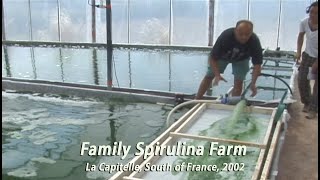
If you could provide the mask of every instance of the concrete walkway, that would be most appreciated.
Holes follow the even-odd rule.
[[[303,105],[300,102],[300,98],[296,80],[295,84],[296,84],[294,95],[294,98],[299,101],[291,105],[288,110],[290,114],[291,118],[288,124],[288,128],[285,139],[284,145],[281,152],[279,166],[279,170],[277,180],[318,180],[318,118],[310,120],[305,118],[306,113],[302,112]]]

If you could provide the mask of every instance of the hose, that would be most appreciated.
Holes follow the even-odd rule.
[[[281,78],[276,75],[267,74],[263,73],[260,73],[259,77],[260,76],[271,77],[275,78],[279,80],[285,84],[289,90],[291,94],[292,96],[293,94],[293,92],[291,88],[287,82],[286,82]],[[250,87],[251,83],[252,82],[250,82],[243,92],[241,96],[242,96],[243,99],[245,94],[246,94]]]
[[[174,112],[178,109],[182,107],[190,104],[201,103],[212,103],[216,104],[221,103],[221,100],[219,99],[215,100],[193,100],[182,103],[173,108],[170,112],[167,117],[166,122],[167,127],[171,126],[170,125],[170,120],[173,113]],[[279,119],[281,115],[284,110],[284,104],[283,102],[285,97],[287,93],[287,91],[286,91],[283,96],[279,104],[275,119]],[[291,94],[293,94],[291,89],[289,85],[282,79],[279,77],[275,75],[260,73],[259,77],[260,76],[272,77],[278,79],[284,83],[288,88]],[[248,91],[250,87],[251,83],[252,82],[250,82],[241,95],[240,101],[241,99],[245,99],[245,95]]]
[[[276,75],[267,74],[263,73],[260,73],[260,76],[271,77],[275,78],[279,80],[285,84],[288,88],[291,94],[293,95],[293,92],[291,88],[287,82],[286,82],[281,78]]]
[[[284,104],[284,100],[287,95],[288,91],[285,91],[285,92],[282,97],[280,102],[277,108],[277,110],[274,117],[274,120],[277,121],[279,120],[283,113],[286,108],[286,105]]]
[[[174,112],[178,109],[182,107],[190,104],[199,103],[215,103],[217,104],[221,102],[220,100],[190,100],[192,101],[187,101],[178,105],[171,110],[167,117],[166,124],[168,128],[170,125],[170,120],[173,112]]]

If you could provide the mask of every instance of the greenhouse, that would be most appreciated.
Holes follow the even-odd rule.
[[[318,39],[318,1],[310,0],[16,0],[2,0],[2,179],[78,180],[87,179],[132,179],[174,179],[205,180],[209,179],[256,180],[317,179],[317,158],[318,108],[317,79]]]

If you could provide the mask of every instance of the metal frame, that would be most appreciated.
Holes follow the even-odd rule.
[[[170,7],[169,11],[170,9],[169,16],[169,40],[168,44],[170,45],[172,44],[172,40],[173,28],[172,29],[173,25],[173,15],[172,17],[173,11],[173,6],[172,1],[174,0],[170,0],[169,3],[170,3]]]
[[[282,0],[279,0],[279,12],[278,19],[277,34],[277,45],[276,43],[277,48],[281,48],[279,46],[280,34],[281,22],[282,8]]]
[[[88,43],[66,42],[56,42],[34,41],[13,41],[7,40],[2,42],[3,45],[12,46],[31,47],[29,46],[38,47],[56,47],[75,48],[97,48],[106,49],[107,45],[104,43]],[[128,48],[143,49],[147,49],[158,50],[156,49],[171,50],[192,51],[207,51],[209,52],[212,48],[213,47],[201,46],[192,46],[170,45],[161,45],[139,44],[128,44],[114,43],[112,44],[113,48]]]
[[[50,46],[52,48],[59,48],[60,56],[62,82],[64,82],[64,77],[62,55],[62,48],[71,48],[69,47],[91,49],[94,51],[97,49],[106,49],[106,44],[90,43],[74,43],[52,42],[41,42],[19,41],[3,41],[3,46],[5,47],[16,46],[31,47],[31,49],[34,47],[41,47],[45,46],[46,47]],[[169,46],[147,45],[135,45],[121,44],[112,45],[116,48],[128,48],[141,49],[146,50],[144,49],[157,50],[163,50],[168,51],[169,57],[169,74],[168,81],[170,89],[172,87],[170,79],[172,78],[170,72],[171,74],[171,50],[190,51],[210,52],[211,47],[204,47],[182,46]],[[129,69],[129,75],[130,85],[132,84],[131,73],[130,50],[129,52],[128,57]],[[280,68],[275,67],[270,70],[284,70],[289,72],[293,71],[294,67],[288,68],[290,67]],[[266,51],[270,55],[275,54],[279,54],[287,55],[287,52],[283,51]],[[96,63],[95,54],[93,51],[93,67],[97,70]],[[274,58],[270,61],[287,61],[281,57],[279,58]],[[96,76],[99,74],[95,73],[93,78],[95,83],[98,82],[99,77]],[[254,102],[260,102],[260,104],[267,101],[259,100],[253,101]],[[34,60],[32,62],[34,71],[36,69]],[[227,93],[231,93],[232,89],[231,87]],[[276,103],[272,105],[270,104],[266,106],[275,106]],[[49,81],[45,81],[46,83],[53,84]],[[293,84],[292,78],[290,79],[292,86]],[[176,92],[168,94],[175,94],[180,92]],[[263,67],[262,69],[269,68],[271,67]],[[77,87],[77,84],[70,85]],[[213,96],[215,100],[218,96]],[[191,97],[192,95],[190,95],[191,100],[195,97]],[[269,57],[263,57],[269,60]],[[7,74],[8,72],[11,69],[7,69]],[[114,86],[111,90],[115,90]],[[125,89],[127,88],[122,88],[118,87],[121,89]],[[38,82],[42,82],[44,81],[35,81]],[[33,58],[34,59],[33,54],[31,54]],[[280,90],[285,90],[283,89],[277,89]],[[58,82],[53,82],[56,84]],[[100,83],[104,85],[101,81]],[[256,103],[253,104],[257,105]],[[276,90],[276,88],[273,89]],[[7,57],[9,56],[4,56]],[[8,67],[10,66],[5,66]],[[35,75],[36,78],[36,73]],[[180,93],[183,94],[185,93]]]
[[[6,35],[5,31],[6,33],[5,29],[6,25],[5,27],[5,17],[4,12],[5,14],[4,9],[4,5],[3,0],[2,1],[2,41],[6,40]]]
[[[87,98],[95,98],[103,100],[107,100],[109,98],[118,98],[122,99],[125,98],[140,101],[144,101],[154,103],[158,103],[175,104],[175,100],[177,93],[170,92],[151,90],[138,89],[130,88],[117,88],[115,87],[110,90],[105,86],[97,85],[80,84],[63,82],[57,82],[42,80],[36,80],[22,79],[7,77],[2,77],[2,82],[3,90],[13,90],[17,91],[39,93],[45,93],[60,94],[68,96],[77,96]],[[248,101],[252,106],[265,108],[268,107],[277,107],[278,103],[277,102],[271,103],[269,101],[257,100],[252,99]],[[184,100],[188,101],[194,99],[194,95],[188,94],[178,93],[179,94],[184,96]],[[209,100],[215,100],[219,97],[211,96],[205,96],[204,99]],[[62,76],[62,77],[64,81],[64,77]]]
[[[57,19],[58,23],[57,21],[58,25],[58,28],[57,26],[58,30],[58,41],[61,42],[61,24],[60,26],[61,19],[61,15],[60,17],[61,12],[60,7],[61,7],[60,0],[57,0]]]
[[[111,0],[106,0],[106,29],[107,41],[106,39],[107,45],[107,85],[110,90],[112,88],[113,76],[113,70],[112,66],[113,58],[113,51],[112,34],[112,15]]]
[[[272,160],[276,150],[281,147],[276,146],[279,138],[276,138],[282,129],[276,128],[272,140],[270,139],[272,132],[274,121],[270,121],[265,136],[263,144],[230,140],[228,139],[217,138],[197,136],[185,136],[181,131],[186,128],[191,126],[197,119],[205,109],[210,108],[229,110],[233,110],[233,106],[217,104],[197,104],[164,132],[149,145],[153,145],[157,142],[164,143],[169,143],[180,137],[191,139],[198,139],[207,141],[228,142],[235,144],[243,144],[254,147],[260,148],[261,150],[257,164],[254,178],[260,176],[262,168],[263,166],[264,176],[269,175],[273,160]],[[142,94],[138,92],[135,93],[132,91],[125,92],[118,89],[118,91],[113,91],[101,90],[106,87],[86,85],[79,85],[76,87],[64,86],[69,83],[51,82],[53,85],[45,84],[45,80],[41,83],[35,80],[18,80],[14,78],[3,78],[2,82],[3,90],[15,90],[27,92],[62,94],[68,93],[68,95],[71,95],[87,97],[96,97],[101,100],[102,97],[107,98],[126,98],[127,101],[144,102],[160,102],[165,103],[161,105],[169,104],[173,102],[173,98],[169,98],[168,96],[160,95]],[[255,106],[251,106],[247,108],[249,112],[254,112],[262,114],[271,114],[271,119],[273,119],[275,112],[275,108],[259,107]],[[132,161],[142,164],[143,160],[141,157],[135,157]],[[131,179],[129,171],[124,177],[124,179]],[[148,159],[149,160],[157,160],[158,156]],[[267,145],[270,140],[271,142],[270,148],[266,149],[268,145]],[[268,159],[264,165],[264,158]],[[93,89],[89,87],[94,87],[99,89]],[[119,175],[123,173],[119,172],[116,174]],[[287,116],[285,112],[283,118]],[[70,83],[68,84],[72,85],[74,84]]]
[[[214,21],[215,23],[214,18],[215,0],[209,0],[209,10],[208,17],[209,15],[208,22],[208,46],[213,46],[214,34]]]
[[[170,0],[169,3],[169,12],[170,16],[169,21],[170,21],[168,29],[169,33],[169,38],[168,45],[171,45],[172,43],[172,35],[173,35],[172,31],[173,27],[172,18],[172,10],[173,12],[172,1],[174,0]],[[280,0],[280,4],[278,18],[278,22],[277,27],[278,31],[276,39],[277,43],[277,47],[279,44],[280,33],[282,6],[281,8],[282,1]],[[130,15],[130,0],[128,0],[127,3],[127,13],[128,19],[127,17],[128,36],[128,43],[130,43],[130,24],[131,22],[129,17]],[[60,1],[58,0],[56,1],[58,8],[58,15],[57,19],[58,23],[58,38],[60,42],[61,40],[60,21]],[[250,0],[247,0],[247,19],[250,19],[250,7],[251,3]],[[208,41],[210,42],[211,36],[212,38],[214,37],[210,35],[210,31],[208,31]],[[29,14],[31,13],[30,4],[30,0],[28,0],[29,4],[29,9],[30,13]],[[208,22],[208,26],[210,30],[211,29],[209,20]],[[212,23],[214,23],[214,18],[213,16]],[[211,19],[210,16],[210,12],[209,15],[209,19]],[[209,0],[212,1],[214,4],[214,0]],[[31,36],[31,40],[33,40],[32,38]],[[210,46],[211,43],[209,43]],[[214,11],[214,6],[213,9]]]
[[[31,7],[31,0],[28,0],[28,9],[29,23],[29,27],[30,25],[29,30],[29,37],[32,42],[33,38],[33,35],[32,22]]]

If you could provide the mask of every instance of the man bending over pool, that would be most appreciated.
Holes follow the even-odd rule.
[[[263,57],[262,53],[262,49],[259,38],[257,36],[253,31],[253,23],[246,20],[242,20],[238,21],[235,28],[230,28],[221,33],[214,45],[209,57],[209,64],[207,72],[204,78],[201,83],[197,94],[196,99],[201,99],[211,84],[213,79],[215,78],[215,84],[218,84],[220,80],[227,82],[221,75],[224,71],[229,63],[233,64],[232,65],[232,72],[234,76],[234,87],[232,92],[232,96],[240,96],[242,92],[243,86],[243,82],[249,70],[249,59],[251,56],[251,61],[254,66],[253,67],[252,79],[250,88],[252,92],[251,96],[255,96],[257,93],[256,82],[259,75],[261,71],[261,66]]]

